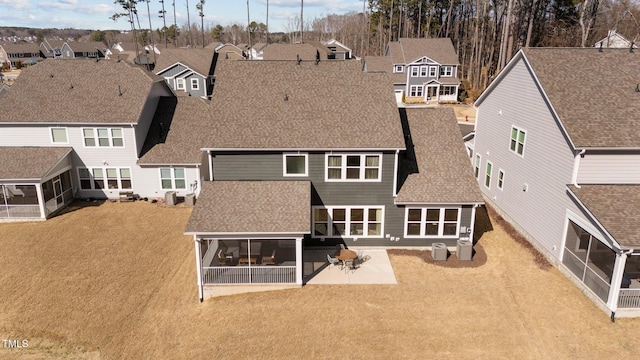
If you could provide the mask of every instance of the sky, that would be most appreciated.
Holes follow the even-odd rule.
[[[96,30],[130,30],[130,25],[124,17],[114,21],[109,18],[114,14],[122,12],[122,8],[110,0],[0,0],[0,26],[43,28],[70,28]],[[247,2],[239,0],[205,0],[203,13],[205,26],[240,24],[247,25]],[[305,0],[304,5],[304,21],[332,14],[343,14],[353,11],[362,11],[364,0]],[[269,27],[272,32],[285,31],[290,18],[300,15],[300,0],[269,0]],[[196,22],[199,26],[200,20],[196,6],[198,0],[164,0],[167,27],[173,23],[174,3],[178,26],[187,23],[187,1],[189,2],[189,14],[191,22]],[[250,21],[266,23],[267,0],[249,0]],[[163,9],[160,0],[149,0],[152,26],[156,30],[164,25],[158,13]],[[141,26],[148,29],[147,3],[141,1],[138,5],[138,14]]]

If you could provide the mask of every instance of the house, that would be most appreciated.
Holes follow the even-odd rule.
[[[391,66],[385,70],[396,75],[393,80],[397,101],[401,103],[403,94],[408,102],[426,102],[430,103],[451,102],[458,102],[458,92],[461,82],[457,76],[459,63],[458,57],[450,39],[446,38],[400,38],[399,41],[389,43],[386,48],[384,56],[390,58]],[[383,62],[375,57],[365,57],[367,71],[380,71],[379,64]],[[375,61],[374,70],[370,70],[367,64]]]
[[[224,60],[245,60],[248,56],[244,50],[239,47],[229,43],[221,44],[215,48],[215,52],[219,54],[218,58]]]
[[[519,51],[475,103],[477,114],[473,162],[476,176],[486,200],[543,254],[578,286],[600,307],[613,316],[640,316],[640,285],[635,278],[640,278],[640,242],[632,227],[640,220],[640,133],[635,115],[640,108],[637,73],[640,73],[640,55],[627,49],[567,48],[530,48]]]
[[[0,44],[0,68],[2,68],[3,64],[8,63],[11,69],[18,67],[29,66],[45,59],[45,55],[41,53],[40,48],[34,44]]]
[[[47,39],[45,38],[40,45],[39,45],[43,54],[48,58],[62,58],[63,54],[62,53],[62,48],[65,43],[65,40],[59,40]]]
[[[303,264],[302,248],[341,244],[364,247],[371,246],[426,248],[436,242],[454,246],[459,239],[468,239],[473,232],[475,210],[483,201],[473,177],[452,109],[420,109],[399,113],[389,87],[388,74],[365,74],[356,62],[274,61],[263,60],[254,62],[222,62],[216,66],[216,86],[211,104],[196,98],[177,98],[174,117],[164,142],[139,159],[141,163],[155,163],[167,157],[171,163],[197,163],[202,159],[193,149],[202,149],[204,183],[185,233],[193,236],[197,261],[199,297],[203,299],[223,286],[236,284],[301,286],[304,276],[313,271],[313,264]],[[237,106],[237,98],[245,98],[246,106]],[[336,113],[327,113],[326,108],[341,109]],[[353,92],[353,86],[363,91]]]
[[[40,48],[45,50],[47,57],[52,57],[56,59],[99,58],[103,58],[107,55],[111,55],[111,52],[105,44],[101,42],[79,42],[67,41],[63,42],[59,41],[50,41],[45,39],[40,45]]]
[[[353,58],[352,50],[348,47],[335,39],[331,39],[327,41],[321,43],[325,46],[335,55],[333,55],[336,60],[348,60]]]
[[[200,180],[197,169],[187,169],[179,164],[143,168],[137,165],[161,97],[174,96],[164,79],[125,62],[110,60],[59,61],[48,59],[36,65],[26,68],[0,102],[0,157],[3,167],[0,183],[5,191],[9,189],[13,197],[4,196],[4,204],[0,202],[0,219],[45,219],[66,205],[74,198],[119,198],[121,192],[134,192],[142,197],[156,198],[164,196],[167,191],[175,191],[182,196],[200,191],[192,185]],[[33,99],[38,99],[38,106],[33,106]]]
[[[164,49],[162,55],[158,55],[154,70],[157,75],[162,76],[176,93],[185,93],[191,96],[198,96],[206,99],[210,99],[213,87],[213,73],[215,64],[214,55],[217,55],[213,49],[190,48],[188,49]]]
[[[606,37],[598,41],[594,45],[594,47],[601,48],[601,47],[606,48],[628,48],[632,47],[637,48],[633,41],[629,40],[621,34],[614,30],[609,30]]]
[[[307,42],[303,43],[298,43],[294,44],[286,43],[278,43],[270,44],[263,50],[263,60],[297,60],[298,58],[302,60],[314,60],[318,58],[321,60],[333,59],[333,53],[325,46],[317,42]]]
[[[262,60],[263,58],[264,50],[268,44],[266,43],[257,43],[253,45],[252,44],[250,51],[251,59],[256,60]]]

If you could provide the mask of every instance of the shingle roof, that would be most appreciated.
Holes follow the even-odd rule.
[[[215,51],[213,49],[191,48],[189,49],[163,49],[161,54],[157,56],[155,69],[153,70],[157,73],[179,62],[194,70],[204,76],[209,75],[212,69],[212,64]]]
[[[364,59],[365,66],[367,72],[382,72],[391,73],[393,69],[393,65],[391,59],[391,57],[387,56],[366,56]]]
[[[473,173],[472,167],[464,146],[454,112],[451,108],[422,108],[420,109],[406,109],[406,114],[411,137],[413,143],[418,172],[410,174],[402,186],[395,201],[397,203],[483,203],[484,201]],[[406,152],[411,153],[410,148]]]
[[[264,61],[224,62],[218,64],[216,71],[216,85],[213,96],[213,119],[217,126],[211,126],[210,146],[214,148],[262,148],[281,149],[286,148],[309,149],[346,148],[361,149],[393,149],[404,148],[404,141],[391,82],[387,74],[362,72],[360,62],[322,61],[317,65],[312,61],[302,62],[298,66],[296,61]]]
[[[0,179],[40,179],[46,175],[58,162],[72,151],[72,148],[66,147],[0,147],[0,175]]]
[[[400,38],[397,43],[389,43],[389,48],[394,64],[403,64],[410,63],[424,56],[444,65],[455,65],[459,64],[458,56],[449,38]]]
[[[202,189],[185,230],[186,233],[293,233],[306,234],[310,233],[310,220],[311,186],[309,181],[215,181],[203,183]]]
[[[75,52],[94,52],[97,50],[103,53],[107,47],[104,43],[100,42],[67,42],[70,48]]]
[[[212,135],[211,127],[216,126],[211,117],[211,109],[210,102],[199,97],[162,97],[159,102],[142,151],[138,164],[200,164],[202,159],[202,153],[200,149],[206,146]]]
[[[8,54],[11,53],[37,53],[39,57],[41,48],[36,44],[0,44],[0,47],[4,48],[4,49]]]
[[[113,60],[60,60],[48,59],[21,71],[21,75],[17,78],[11,90],[0,102],[0,122],[46,122],[69,123],[137,123],[154,82],[165,82],[162,78],[126,63]]]
[[[640,147],[640,119],[637,115],[640,111],[640,92],[636,91],[640,78],[640,55],[638,51],[630,53],[628,49],[605,49],[601,52],[595,48],[530,48],[523,51],[536,76],[574,144],[577,148],[588,147]]]
[[[589,210],[621,246],[637,248],[640,246],[640,239],[638,236],[636,227],[640,220],[640,185],[581,185],[580,189],[570,184],[569,188],[578,198],[583,205]]]
[[[328,54],[330,50],[318,43],[287,44],[283,43],[277,43],[271,44],[264,48],[263,55],[263,60],[297,60],[298,54],[301,60],[315,60],[318,52],[320,55],[320,59],[324,60],[328,59]]]

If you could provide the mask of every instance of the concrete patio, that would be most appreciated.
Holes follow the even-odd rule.
[[[353,270],[345,268],[339,265],[329,265],[327,262],[327,254],[334,256],[335,248],[329,248],[325,249],[309,249],[304,251],[304,259],[305,268],[304,275],[305,283],[310,285],[325,284],[397,284],[396,278],[388,256],[385,249],[377,249],[363,248],[364,256],[369,255],[370,259],[362,264],[357,269]],[[358,248],[350,248],[350,250],[358,251]],[[311,267],[312,263],[314,271],[310,273]]]

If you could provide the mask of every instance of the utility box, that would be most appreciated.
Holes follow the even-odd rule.
[[[458,259],[459,260],[468,261],[472,260],[472,242],[469,240],[458,240],[457,242],[456,251],[456,255]]]
[[[165,202],[167,206],[175,206],[177,202],[177,196],[175,191],[167,191],[165,194]]]
[[[432,246],[432,257],[434,261],[446,261],[448,252],[446,245],[443,243],[433,243]]]
[[[194,193],[190,193],[185,196],[185,205],[188,206],[194,206],[195,202],[195,195]]]

